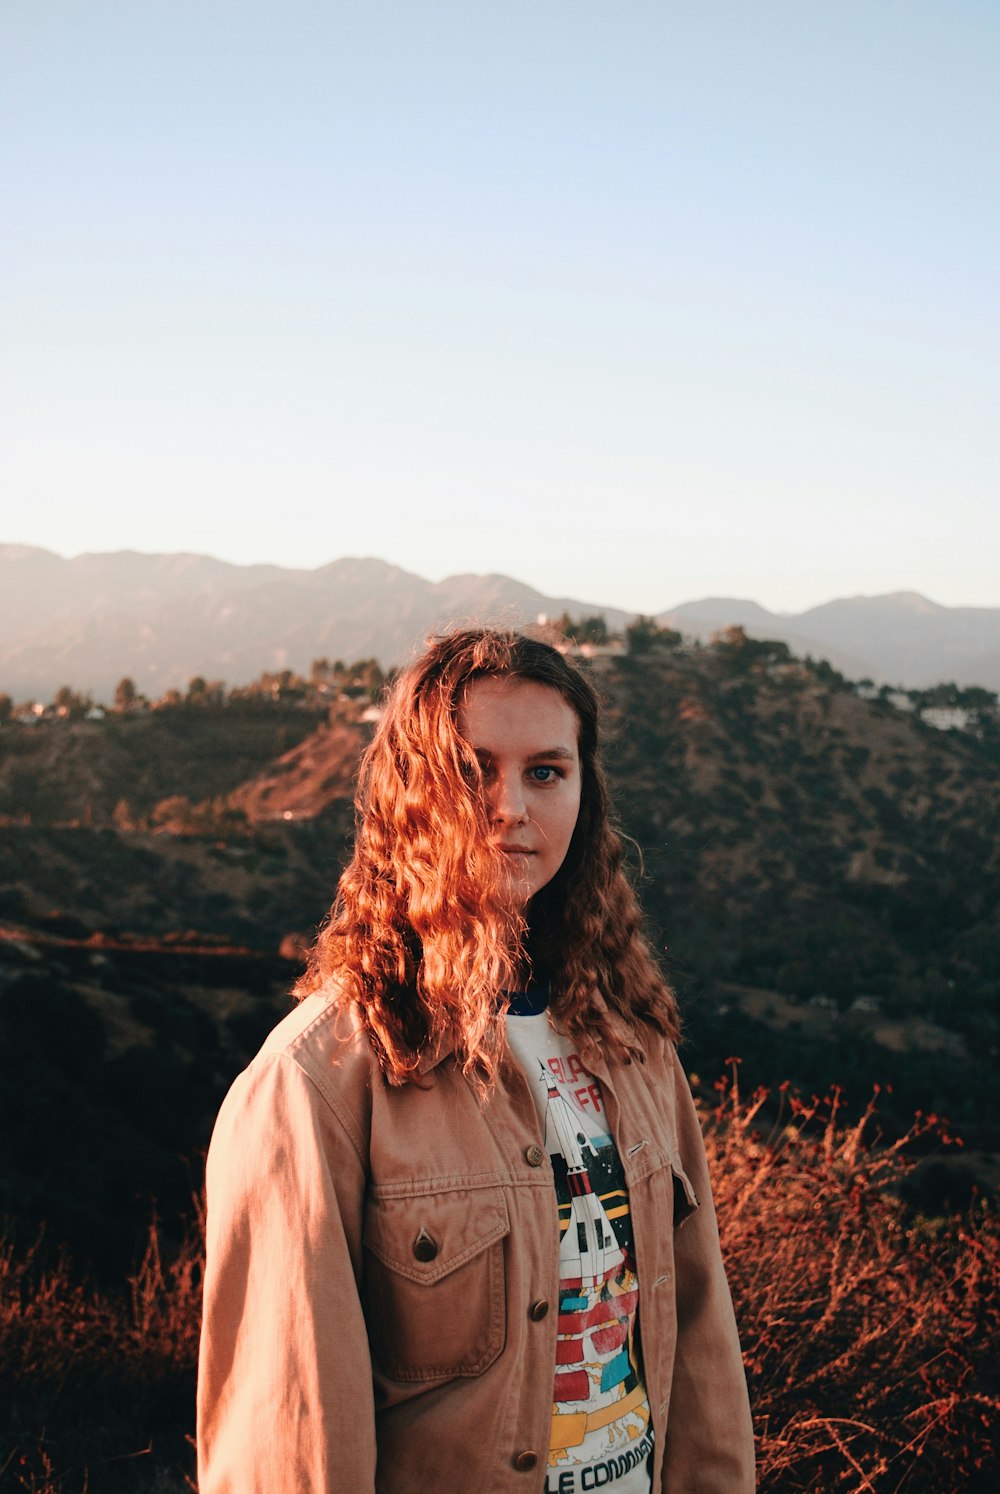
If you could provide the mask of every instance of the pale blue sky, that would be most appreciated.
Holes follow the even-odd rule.
[[[59,550],[198,550],[233,560],[315,566],[345,554],[376,554],[434,579],[458,571],[505,571],[550,592],[652,611],[706,594],[737,594],[788,611],[850,593],[917,589],[946,604],[1000,605],[1000,500],[996,435],[1000,405],[1000,7],[991,0],[812,3],[808,0],[552,0],[407,4],[232,0],[4,0],[0,10],[0,538]]]

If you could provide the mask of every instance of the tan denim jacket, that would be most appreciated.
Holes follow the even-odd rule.
[[[558,1227],[552,1175],[526,1082],[480,1102],[448,1054],[436,1054],[424,1063],[424,1087],[389,1088],[349,1014],[313,995],[283,1021],[233,1086],[220,1112],[209,1153],[207,1266],[198,1394],[200,1494],[538,1494],[545,1486],[555,1365],[559,1293]],[[698,1118],[673,1045],[650,1034],[645,1065],[595,1065],[628,1183],[640,1288],[639,1320],[645,1376],[655,1436],[654,1492],[750,1494],[755,1485],[752,1429],[741,1353],[721,1256]]]

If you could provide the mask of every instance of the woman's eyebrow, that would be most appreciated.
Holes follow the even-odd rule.
[[[526,760],[529,764],[543,760],[549,760],[553,759],[567,761],[575,761],[577,754],[569,748],[562,746],[559,746],[531,754]]]
[[[529,764],[534,764],[541,761],[549,761],[553,760],[575,762],[578,754],[564,746],[557,746],[530,754],[525,760]],[[493,752],[487,747],[476,747],[474,751],[477,758],[481,763],[492,761],[494,756]]]

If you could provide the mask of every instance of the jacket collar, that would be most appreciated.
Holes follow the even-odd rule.
[[[416,1072],[417,1078],[422,1078],[439,1066],[446,1058],[454,1054],[455,1044],[453,1035],[449,1030],[436,1035],[426,1042],[419,1051]],[[608,1083],[609,1077],[607,1064],[602,1051],[590,1069],[598,1077]],[[593,994],[593,1004],[605,1014],[608,1010],[606,1002],[601,992],[595,988]]]
[[[453,1055],[455,1047],[453,1036],[449,1030],[438,1034],[423,1045],[417,1056],[418,1061],[416,1071],[417,1076],[422,1078],[438,1066],[446,1058]]]

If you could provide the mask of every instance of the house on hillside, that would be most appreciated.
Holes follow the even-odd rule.
[[[614,638],[605,643],[582,642],[569,651],[573,652],[584,658],[590,659],[599,657],[620,656],[625,654],[627,650],[624,639]]]
[[[54,716],[53,708],[40,701],[35,701],[14,709],[12,716],[13,720],[25,725],[34,725],[43,720],[50,719]]]
[[[838,1004],[835,999],[825,994],[816,994],[809,998],[808,1002],[808,1006],[813,1009],[835,1014],[839,1009]]]
[[[959,706],[931,706],[920,710],[919,719],[925,724],[942,731],[953,730],[966,731],[973,719],[974,712]]]

